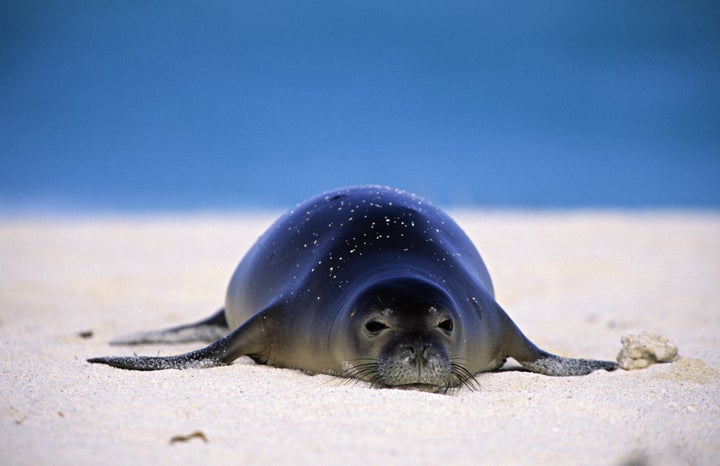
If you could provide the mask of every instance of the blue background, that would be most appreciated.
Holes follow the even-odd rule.
[[[446,206],[537,207],[720,207],[720,2],[666,1],[439,2],[151,1],[4,1],[0,2],[0,209],[7,211],[77,210],[140,211],[287,207],[326,189],[352,184],[379,183],[408,189]]]

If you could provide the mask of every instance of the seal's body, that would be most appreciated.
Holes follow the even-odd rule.
[[[379,386],[402,387],[438,390],[473,382],[475,373],[499,368],[509,356],[529,370],[550,375],[582,375],[597,369],[615,369],[613,362],[564,358],[546,353],[529,341],[494,300],[493,286],[488,271],[473,244],[457,224],[443,212],[412,193],[372,186],[341,189],[315,197],[281,216],[257,242],[239,264],[229,284],[224,312],[198,324],[136,336],[123,343],[165,341],[173,334],[193,335],[226,325],[232,333],[203,349],[175,357],[107,357],[88,360],[125,368],[143,370],[214,366],[228,363],[245,354],[259,363],[363,379]]]

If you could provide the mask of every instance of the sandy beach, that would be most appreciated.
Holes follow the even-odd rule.
[[[712,465],[720,458],[720,212],[667,211],[651,212],[621,211],[457,211],[451,213],[476,244],[492,275],[498,300],[526,335],[542,348],[564,356],[615,359],[623,335],[650,331],[669,337],[679,348],[680,360],[635,371],[598,372],[584,377],[557,378],[510,369],[478,375],[479,390],[460,389],[446,395],[391,389],[372,389],[365,383],[254,364],[246,357],[230,366],[203,370],[132,372],[87,363],[85,358],[113,354],[173,354],[194,349],[199,345],[112,347],[107,342],[116,335],[196,321],[222,306],[228,280],[242,255],[275,218],[275,214],[213,214],[0,219],[0,436],[0,463],[7,465],[68,464],[582,464]]]

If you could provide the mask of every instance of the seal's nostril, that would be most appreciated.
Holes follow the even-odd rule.
[[[432,350],[431,345],[427,344],[409,344],[402,347],[406,355],[413,359],[419,356],[422,359],[427,359]]]

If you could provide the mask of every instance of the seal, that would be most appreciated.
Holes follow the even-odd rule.
[[[385,187],[363,185],[324,193],[285,213],[263,234],[242,259],[229,284],[224,309],[204,321],[157,332],[147,332],[114,341],[119,344],[216,339],[219,334],[230,332],[202,349],[175,356],[118,356],[91,358],[87,361],[136,370],[184,369],[225,365],[244,355],[257,363],[364,380],[377,387],[398,387],[443,392],[457,386],[476,386],[476,374],[500,368],[510,356],[528,371],[555,376],[583,375],[599,369],[614,370],[618,365],[610,361],[565,358],[541,350],[526,337],[494,299],[493,284],[482,258],[466,234],[447,214],[416,195]]]

